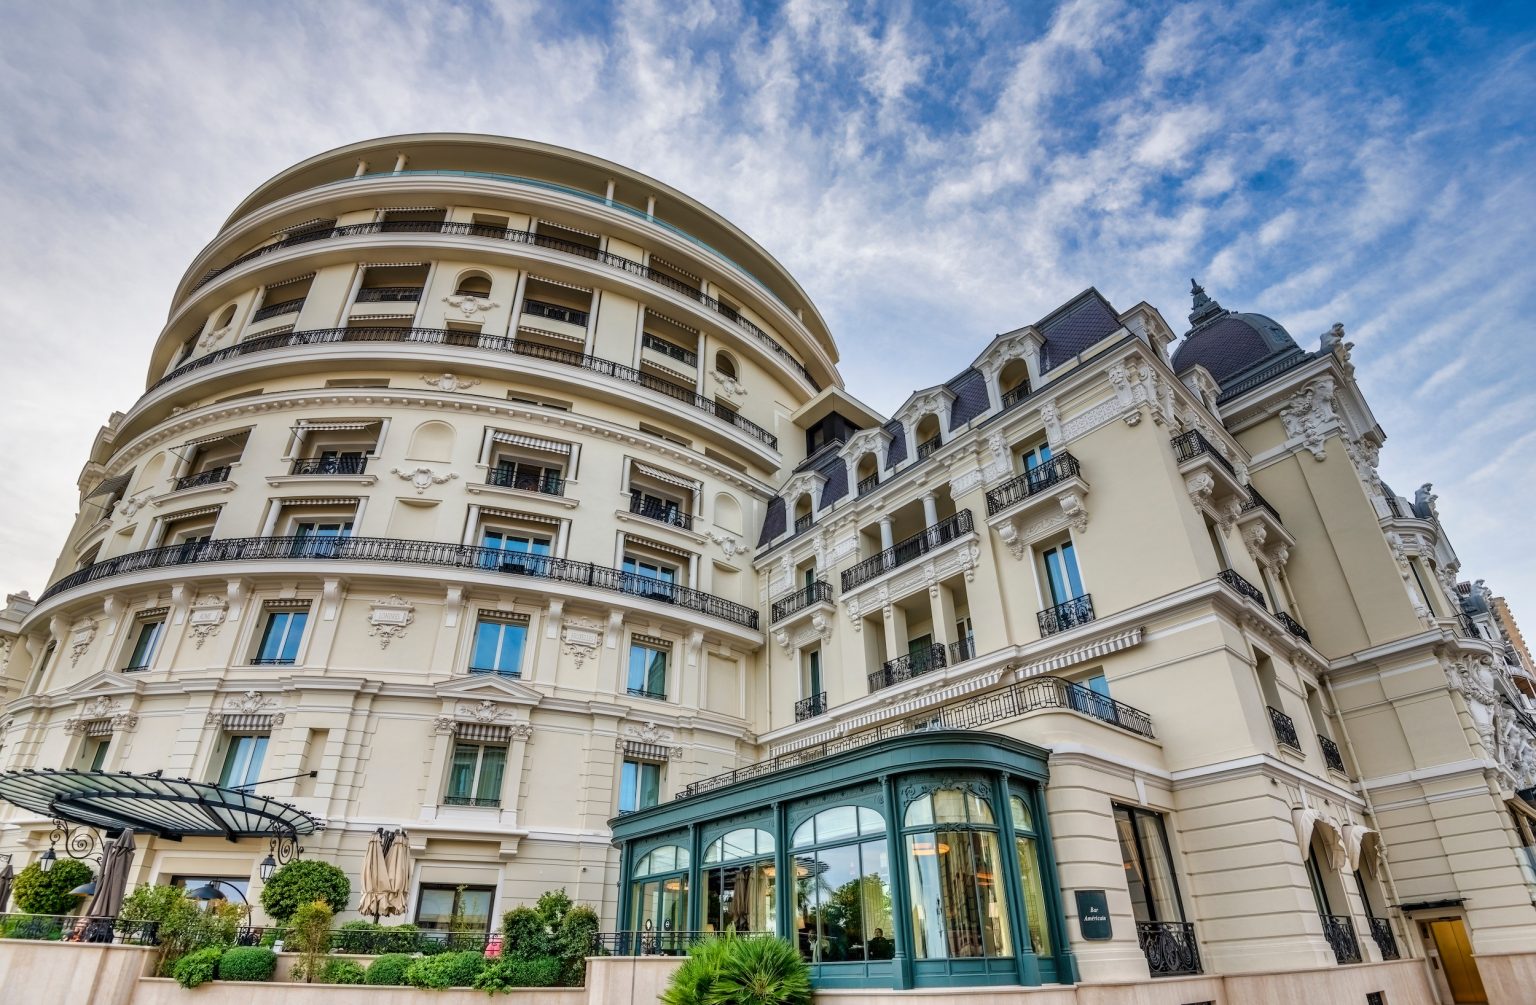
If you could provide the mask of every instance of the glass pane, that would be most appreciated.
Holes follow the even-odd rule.
[[[819,850],[809,877],[812,910],[807,914],[805,928],[812,959],[824,962],[843,962],[864,959],[861,876],[858,845]]]
[[[816,840],[820,843],[856,836],[858,832],[858,819],[856,806],[841,806],[819,812],[816,817]]]
[[[1002,862],[995,833],[973,833],[969,835],[973,850],[973,874],[977,893],[979,928],[982,955],[989,957],[1007,957],[1013,955],[1009,917],[1003,886]]]
[[[1026,912],[1026,926],[1033,950],[1039,956],[1053,956],[1050,939],[1047,908],[1043,888],[1042,871],[1034,838],[1016,838],[1016,850],[1022,882],[1022,894]]]
[[[631,690],[643,690],[645,682],[645,672],[648,650],[644,647],[637,645],[632,645],[630,651],[629,665],[626,681],[626,687]]]
[[[885,823],[882,815],[875,810],[865,807],[860,807],[857,812],[858,818],[859,833],[866,836],[871,835],[883,835],[885,830]]]
[[[792,836],[791,847],[797,848],[814,843],[814,832],[815,820],[813,816],[797,827]]]
[[[705,865],[716,864],[721,861],[721,850],[723,842],[723,837],[710,843],[706,848],[702,860]]]
[[[278,655],[284,659],[291,660],[296,658],[297,652],[307,620],[307,612],[292,612],[289,616],[281,651]]]
[[[866,957],[870,960],[884,960],[893,958],[894,954],[890,864],[887,843],[883,839],[864,843],[859,846],[862,870],[860,907],[864,928]]]
[[[462,931],[489,931],[493,896],[491,890],[480,888],[464,888],[458,897],[458,928]]]
[[[904,823],[908,827],[933,823],[933,809],[931,797],[925,794],[909,804],[905,812]]]
[[[455,891],[451,889],[424,889],[420,891],[417,910],[417,924],[424,928],[439,929],[448,927],[453,914]]]
[[[967,807],[972,823],[980,823],[991,824],[995,822],[988,801],[973,794],[967,793],[966,798]]]
[[[1062,563],[1067,575],[1067,583],[1070,589],[1070,598],[1082,597],[1083,590],[1076,560],[1074,546],[1070,543],[1065,543],[1060,548]]]
[[[774,869],[771,862],[761,862],[710,870],[707,874],[705,930],[710,932],[771,933],[775,930]]]
[[[646,690],[654,694],[666,694],[667,653],[659,650],[648,650],[649,655],[646,679]]]
[[[638,782],[638,763],[625,760],[621,767],[620,791],[618,808],[622,812],[632,811],[637,808]]]
[[[447,795],[454,798],[471,798],[474,794],[474,784],[476,765],[479,755],[480,749],[477,745],[460,743],[455,745],[451,762]]]
[[[507,751],[505,747],[495,746],[487,746],[482,749],[482,753],[479,780],[476,790],[476,797],[482,800],[491,799],[499,800],[504,776]]]
[[[727,833],[722,839],[722,859],[728,861],[744,858],[753,857],[756,853],[755,843],[756,831],[752,829],[738,829]]]
[[[686,877],[675,877],[661,881],[662,889],[658,927],[664,931],[686,931],[686,905],[687,883]]]
[[[283,637],[286,631],[289,614],[280,612],[274,612],[269,614],[259,649],[258,658],[266,660],[279,658]]]
[[[937,959],[946,957],[944,898],[940,879],[937,840],[932,833],[908,835],[906,842],[909,895],[909,908],[912,918],[913,940],[913,956],[917,959]]]
[[[1021,797],[1016,795],[1010,798],[1010,807],[1013,826],[1018,831],[1033,833],[1034,829],[1032,814],[1027,802]]]
[[[966,793],[958,789],[940,789],[933,792],[934,822],[941,823],[964,823],[968,820],[966,808]]]
[[[1139,923],[1159,920],[1153,912],[1149,901],[1143,868],[1137,849],[1134,827],[1127,809],[1117,806],[1114,810],[1117,832],[1134,919]]]
[[[1165,921],[1183,921],[1183,914],[1177,896],[1170,852],[1166,845],[1160,818],[1157,814],[1137,812],[1134,816],[1145,860],[1147,889],[1158,918]]]
[[[129,665],[135,667],[147,666],[153,656],[155,646],[164,623],[159,621],[143,623]]]
[[[652,868],[650,872],[657,873],[671,871],[676,868],[676,854],[678,850],[677,846],[663,846],[652,851],[650,855]]]
[[[499,646],[501,625],[496,622],[483,620],[478,623],[474,651],[470,666],[481,669],[497,669],[497,655]]]
[[[639,807],[644,808],[658,805],[659,801],[660,777],[660,766],[655,764],[640,763],[639,792]]]
[[[1050,549],[1044,553],[1043,558],[1046,574],[1050,600],[1053,606],[1064,603],[1070,598],[1067,592],[1067,585],[1061,565],[1059,549]]]

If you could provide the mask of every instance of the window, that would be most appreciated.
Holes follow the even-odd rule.
[[[809,697],[815,697],[821,694],[824,690],[821,661],[821,653],[819,649],[810,651],[806,654],[805,673],[805,686],[803,695]]]
[[[527,631],[527,622],[523,619],[482,612],[477,623],[474,649],[470,666],[471,672],[500,674],[515,677],[520,676]]]
[[[501,790],[506,768],[507,749],[504,745],[457,742],[454,747],[444,804],[452,806],[472,806],[497,807],[501,805]]]
[[[630,930],[652,934],[645,942],[645,951],[654,952],[676,949],[679,954],[688,948],[685,935],[678,935],[678,945],[672,946],[664,933],[683,933],[687,932],[689,851],[679,845],[663,845],[643,854],[632,868]]]
[[[776,843],[768,831],[754,828],[737,828],[712,841],[702,854],[705,894],[703,926],[706,932],[716,932],[774,934],[776,909],[775,870],[773,858]]]
[[[654,520],[670,525],[687,527],[691,522],[684,519],[685,515],[681,503],[674,499],[659,495],[640,489],[630,489],[630,511]]]
[[[1409,559],[1409,567],[1424,603],[1431,613],[1435,612],[1436,606],[1430,592],[1427,588],[1420,572],[1418,560]]]
[[[1037,956],[1047,957],[1053,955],[1048,909],[1045,897],[1044,870],[1040,857],[1040,849],[1034,814],[1029,803],[1023,796],[1015,794],[1010,797],[1010,809],[1015,838],[1015,850],[1020,872],[1023,900],[1026,913],[1025,923],[1033,950]]]
[[[630,695],[658,700],[667,700],[667,666],[671,650],[671,645],[663,640],[644,639],[631,642],[626,688]]]
[[[229,737],[228,746],[218,780],[219,786],[239,788],[251,786],[258,782],[270,736],[263,734],[233,735]]]
[[[266,623],[263,629],[256,657],[252,662],[257,665],[269,665],[290,666],[296,662],[308,615],[308,609],[269,610]]]
[[[909,801],[904,814],[905,843],[915,959],[1006,957],[1013,955],[1008,906],[1002,892],[1002,864],[994,815],[989,801],[978,793],[984,789],[980,782],[973,786],[938,788]]]
[[[795,828],[791,842],[796,877],[815,877],[813,882],[795,882],[797,941],[802,957],[814,963],[862,962],[892,959],[894,955],[894,930],[891,907],[891,873],[884,817],[869,807],[846,805],[822,810]]]
[[[350,536],[353,525],[347,518],[321,521],[314,520],[299,522],[294,525],[294,537],[293,548],[295,557],[333,557],[336,553],[336,542],[340,539]]]
[[[670,603],[675,597],[676,568],[656,560],[627,555],[623,558],[622,569],[625,574],[624,592]]]
[[[139,632],[127,664],[123,669],[125,672],[143,670],[149,667],[153,659],[165,627],[165,620],[163,614],[150,618],[141,617],[139,624]]]
[[[109,735],[105,737],[93,738],[88,740],[82,753],[82,759],[87,765],[87,770],[94,771],[102,771],[110,748],[111,739]]]
[[[1121,853],[1135,920],[1138,925],[1171,922],[1181,922],[1185,920],[1162,815],[1144,809],[1116,804],[1113,808]]]
[[[455,886],[422,884],[419,893],[415,922],[420,929],[450,933],[483,934],[489,932],[494,898],[494,888],[483,886]]]
[[[733,380],[738,379],[739,372],[735,360],[727,353],[722,351],[716,353],[715,364],[715,371],[719,376]]]
[[[1068,541],[1045,550],[1042,554],[1042,567],[1045,576],[1049,605],[1057,606],[1082,596],[1084,592],[1075,556],[1075,550],[1072,542]]]
[[[1040,443],[1021,452],[1019,456],[1021,467],[1024,472],[1030,472],[1050,460],[1052,456],[1052,452],[1048,443]]]
[[[490,483],[498,486],[545,494],[558,495],[563,494],[563,472],[561,468],[517,458],[499,457],[490,473]]]
[[[660,797],[662,764],[625,758],[621,767],[619,804],[618,809],[620,813],[631,812],[660,804]]]
[[[527,574],[538,574],[548,567],[547,559],[551,552],[551,539],[525,531],[504,529],[483,529],[481,535],[481,547],[488,550],[482,553],[481,562],[487,568],[495,568]]]
[[[1230,563],[1220,531],[1209,517],[1205,517],[1204,522],[1208,535],[1208,539],[1212,545],[1219,569],[1224,570],[1230,569]]]

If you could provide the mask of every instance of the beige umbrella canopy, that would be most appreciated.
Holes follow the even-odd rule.
[[[92,919],[115,919],[121,910],[129,872],[136,848],[133,830],[124,828],[116,839],[108,844],[104,850],[101,870],[95,881],[95,891],[85,914]],[[112,941],[110,922],[103,933],[93,926],[90,941]]]
[[[370,840],[364,855],[361,879],[363,888],[358,910],[361,915],[373,915],[376,921],[379,917],[405,914],[410,871],[408,846],[405,831],[384,831],[381,827]]]
[[[14,869],[8,857],[4,866],[0,871],[0,913],[4,913],[10,896],[15,876]]]

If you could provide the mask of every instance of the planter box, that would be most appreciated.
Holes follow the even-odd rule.
[[[489,998],[485,992],[469,989],[431,991],[409,987],[374,987],[363,985],[318,985],[265,982],[238,982],[212,981],[190,992],[168,978],[142,978],[131,999],[133,1005],[361,1005],[485,1005],[490,1002],[512,1005],[587,1005],[587,992],[584,988],[528,989]]]

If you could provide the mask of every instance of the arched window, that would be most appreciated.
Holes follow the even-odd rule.
[[[772,934],[775,930],[776,909],[774,853],[776,849],[772,833],[756,828],[740,828],[730,831],[711,842],[705,849],[702,860],[706,895],[703,922],[705,931]]]
[[[872,451],[864,454],[858,461],[855,468],[856,489],[857,495],[863,495],[874,489],[879,483],[879,461],[877,455]]]
[[[631,872],[630,897],[630,927],[632,931],[650,933],[687,932],[688,871],[691,857],[686,849],[677,845],[664,845],[652,849],[637,860]]]
[[[797,534],[808,530],[814,522],[814,508],[811,493],[804,493],[795,501],[793,531]]]
[[[715,372],[721,376],[734,380],[739,379],[739,373],[737,365],[733,357],[728,352],[718,351],[715,358]]]
[[[998,388],[1002,408],[1006,410],[1020,403],[1030,392],[1027,364],[1022,360],[1013,360],[1003,367],[998,376]]]
[[[1010,812],[1015,838],[1015,849],[1021,877],[1022,897],[1026,913],[1024,920],[1033,949],[1037,956],[1053,956],[1042,866],[1040,859],[1034,815],[1028,803],[1022,796],[1015,794],[1010,797]]]
[[[940,429],[938,417],[931,413],[924,416],[918,423],[915,430],[916,442],[916,455],[919,460],[926,458],[936,451],[942,444],[942,434]]]
[[[890,864],[884,817],[873,808],[845,805],[820,811],[796,827],[791,844],[794,856],[795,882],[794,921],[801,955],[815,963],[861,962],[887,960],[894,956]]]
[[[964,787],[938,788],[910,800],[904,814],[904,839],[914,943],[913,954],[916,959],[1012,957],[1013,953],[1009,913],[1003,890],[998,828],[982,782]]]
[[[213,330],[218,330],[227,327],[233,320],[236,310],[236,305],[232,304],[226,307],[220,314],[213,326]]]
[[[455,295],[482,298],[488,298],[491,291],[491,279],[486,273],[478,271],[471,271],[460,276],[456,285]]]

